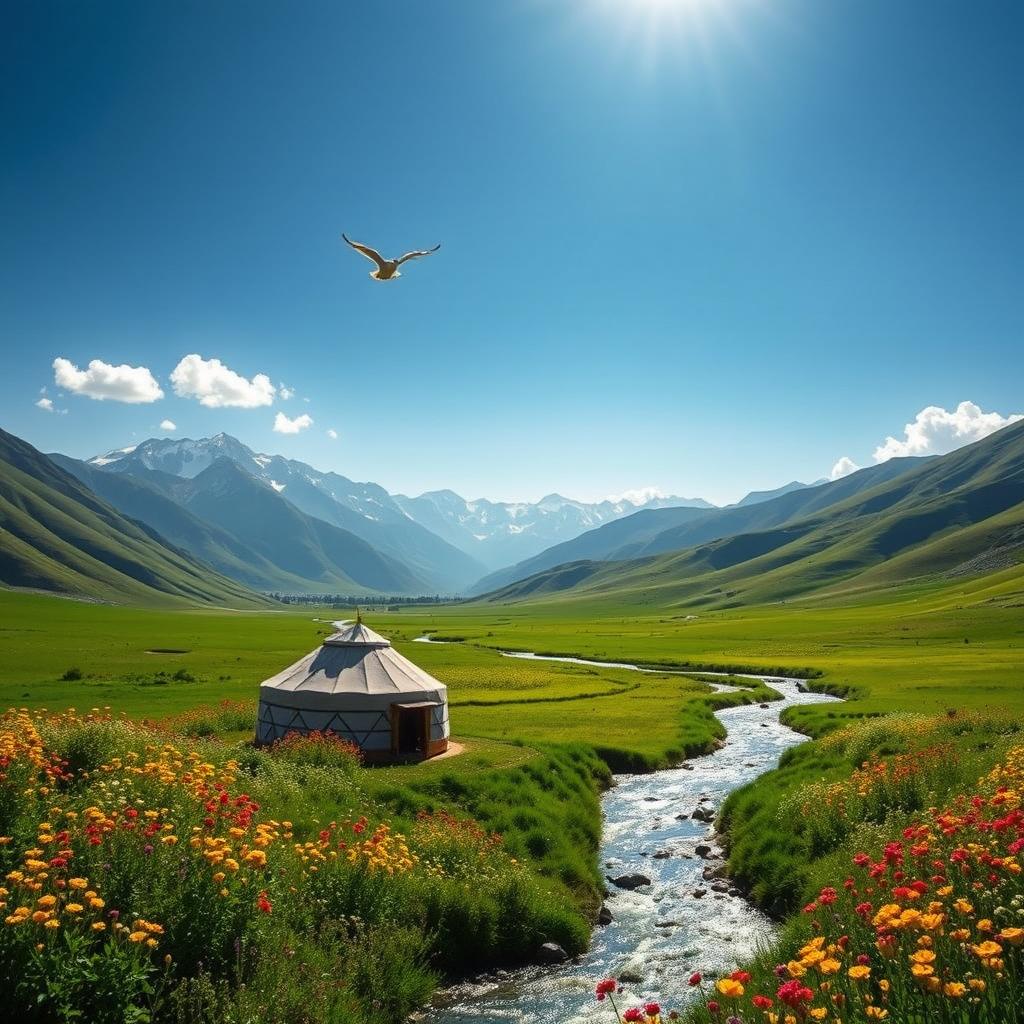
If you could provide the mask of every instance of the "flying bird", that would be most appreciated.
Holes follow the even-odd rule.
[[[440,248],[440,244],[428,250],[416,250],[408,252],[394,260],[385,259],[373,248],[352,240],[342,233],[342,237],[349,246],[369,259],[376,265],[376,269],[370,273],[370,277],[376,280],[383,281],[396,279],[401,276],[399,268],[404,262],[432,254]]]

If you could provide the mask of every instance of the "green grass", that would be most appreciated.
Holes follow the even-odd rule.
[[[393,639],[398,649],[449,685],[453,738],[467,742],[467,754],[430,764],[369,772],[375,795],[396,814],[407,815],[422,807],[454,806],[498,829],[561,891],[588,908],[595,900],[596,795],[605,767],[645,770],[709,748],[724,734],[712,710],[729,702],[771,699],[770,691],[742,687],[714,696],[700,681],[700,668],[761,670],[806,675],[812,685],[848,695],[846,703],[788,709],[785,719],[810,735],[823,735],[853,718],[910,709],[919,712],[1024,710],[1024,572],[1013,568],[990,576],[880,590],[829,601],[799,602],[698,614],[643,610],[610,604],[412,607],[372,616],[371,626]],[[282,612],[156,611],[107,606],[0,592],[0,706],[110,708],[154,720],[227,699],[256,703],[258,683],[306,653],[330,630],[328,611],[291,608]],[[790,907],[806,877],[791,826],[777,818],[777,807],[793,785],[850,771],[850,765],[809,744],[787,756],[783,767],[734,799],[739,812],[729,816],[735,866],[765,906],[780,911]],[[540,780],[558,772],[568,744],[586,767],[586,799],[571,786],[537,818],[516,815],[544,797]],[[686,676],[506,658],[501,652],[517,648],[687,670]],[[430,630],[462,642],[434,645],[411,642]],[[61,679],[72,667],[81,670],[82,679]],[[552,845],[542,834],[565,835]],[[147,654],[159,648],[184,654]]]

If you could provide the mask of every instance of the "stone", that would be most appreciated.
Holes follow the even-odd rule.
[[[598,913],[597,922],[599,926],[606,926],[614,921],[612,913],[606,905],[602,905]]]
[[[538,958],[542,963],[551,964],[555,964],[565,962],[568,958],[568,954],[559,944],[551,942],[546,942],[539,947],[538,954]]]
[[[655,927],[660,928],[673,928],[678,926],[679,922],[672,920],[655,921]]]
[[[706,823],[710,823],[714,821],[715,813],[712,807],[697,806],[691,813],[691,819]]]
[[[692,771],[695,770],[695,766],[688,763],[684,763],[679,766],[682,770]]]
[[[713,892],[722,893],[728,893],[730,888],[727,884],[720,882],[716,882],[710,887]]]
[[[653,858],[656,859],[668,859],[671,855],[670,851],[664,850],[659,850],[654,853]]]
[[[699,888],[694,890],[692,894],[693,898],[698,899],[702,898],[707,894],[707,889]]]
[[[698,857],[705,859],[711,858],[714,854],[713,848],[710,845],[703,843],[696,845],[694,853],[695,852]]]
[[[689,820],[689,815],[685,813],[680,813],[675,816],[675,820],[680,821]]]
[[[618,972],[617,980],[621,983],[628,984],[639,984],[643,982],[643,976],[638,972],[630,967],[626,967]]]
[[[615,877],[607,876],[608,880],[614,885],[621,889],[633,890],[643,886],[651,884],[651,879],[643,874],[634,872],[620,875]]]

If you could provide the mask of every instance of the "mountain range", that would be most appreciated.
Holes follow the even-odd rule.
[[[631,501],[583,503],[552,495],[533,505],[467,500],[447,490],[410,498],[280,457],[257,454],[227,434],[199,441],[152,440],[82,462],[60,455],[45,456],[23,441],[0,431],[0,583],[114,601],[187,601],[246,608],[266,602],[256,591],[397,595],[468,592],[488,601],[607,599],[719,607],[880,585],[939,574],[975,574],[1017,565],[1024,559],[1024,424],[1016,424],[948,455],[891,460],[831,482],[792,483],[720,509],[701,501],[664,506],[658,497],[639,510]],[[491,573],[466,549],[494,551],[527,531],[531,538],[568,536],[509,567]]]
[[[643,512],[544,553],[542,560],[552,563],[528,575],[529,563],[508,572],[516,578],[486,595],[485,600],[503,602],[531,599],[604,600],[661,605],[723,607],[792,599],[812,593],[837,593],[943,575],[980,574],[1014,568],[1024,562],[1024,423],[1015,424],[947,455],[920,459],[894,459],[830,483],[793,491],[761,503],[683,516],[681,509]]]
[[[702,499],[651,496],[635,501],[625,499],[586,503],[553,494],[536,503],[493,502],[486,499],[469,501],[450,491],[434,491],[415,497],[391,494],[377,484],[356,482],[334,472],[322,472],[302,462],[257,452],[224,433],[205,439],[149,439],[137,445],[116,449],[90,459],[86,465],[94,471],[124,475],[153,484],[178,501],[166,478],[196,480],[201,490],[207,472],[219,459],[231,462],[246,475],[266,485],[301,512],[351,532],[388,556],[405,564],[424,593],[462,593],[491,569],[506,566],[600,525],[629,515],[640,509],[674,506],[714,507]]]

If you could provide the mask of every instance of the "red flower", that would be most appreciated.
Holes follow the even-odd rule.
[[[260,892],[257,901],[257,906],[259,910],[267,914],[271,913],[273,908],[267,894],[266,889]]]
[[[729,975],[730,979],[744,984],[748,983],[752,976],[747,972],[742,970],[738,970]]]
[[[827,905],[834,903],[837,898],[837,892],[835,888],[831,887],[826,887],[821,890],[819,897],[820,904]]]
[[[702,980],[702,975],[698,972],[694,972],[688,980],[689,987],[694,987],[700,984]]]
[[[623,1014],[623,1020],[632,1024],[636,1024],[643,1021],[644,1016],[640,1009],[634,1007],[626,1010]]]
[[[769,997],[762,995],[755,995],[752,1000],[753,1005],[760,1009],[770,1009],[774,1004],[773,1000]]]
[[[595,989],[596,997],[598,1001],[603,1001],[607,995],[615,993],[617,985],[616,980],[612,978],[607,978],[598,982]]]
[[[712,1000],[707,1003],[707,1008],[709,1012],[713,1014],[717,1013],[720,1007],[717,1001]]]
[[[660,1005],[656,1002],[651,1002],[644,1005],[644,1013],[649,1017],[655,1017],[659,1015],[661,1011]]]
[[[805,1002],[809,1002],[813,997],[812,989],[802,985],[797,979],[793,979],[780,986],[777,992],[778,999],[795,1009]]]

